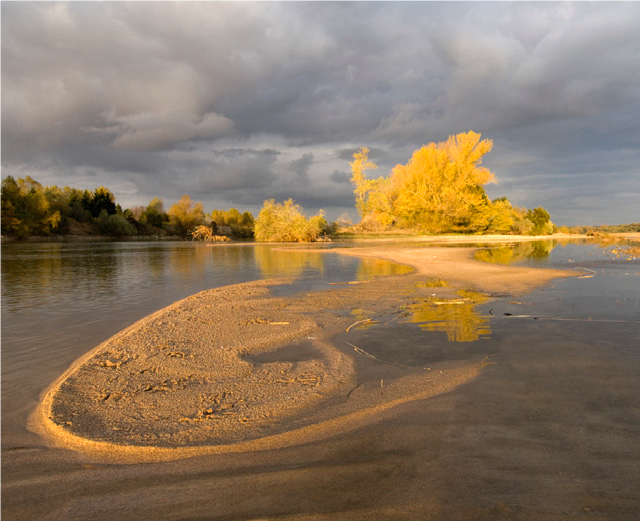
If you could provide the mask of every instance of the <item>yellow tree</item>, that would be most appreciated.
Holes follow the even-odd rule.
[[[392,171],[390,195],[393,212],[400,222],[409,226],[417,225],[431,232],[454,231],[482,231],[483,225],[486,229],[490,213],[490,203],[481,186],[494,181],[494,175],[487,169],[481,166],[481,157],[492,149],[492,140],[480,140],[481,134],[472,131],[450,137],[446,142],[426,145],[416,151],[406,165],[397,165]]]
[[[365,216],[367,210],[366,205],[368,193],[375,187],[375,181],[368,179],[364,170],[371,169],[376,169],[377,165],[370,161],[368,157],[369,149],[366,147],[361,147],[359,151],[353,154],[354,161],[350,165],[352,172],[351,182],[353,183],[356,203],[356,208],[361,217]]]
[[[184,237],[191,233],[196,226],[202,224],[205,218],[202,203],[192,203],[189,195],[184,195],[179,202],[173,205],[167,212],[172,227],[177,235]]]

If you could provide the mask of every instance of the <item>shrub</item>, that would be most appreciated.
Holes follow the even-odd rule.
[[[102,209],[96,221],[97,226],[100,232],[107,235],[116,236],[128,236],[135,235],[136,231],[135,226],[128,221],[122,214],[117,214],[109,215],[107,209]]]
[[[322,211],[315,216],[308,218],[304,215],[302,208],[291,199],[281,203],[277,203],[273,199],[266,200],[255,222],[255,237],[257,241],[266,242],[312,242],[318,238],[327,224]]]

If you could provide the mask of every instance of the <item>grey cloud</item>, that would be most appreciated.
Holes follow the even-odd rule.
[[[173,162],[171,178],[175,186],[199,195],[213,195],[217,192],[240,190],[253,191],[270,187],[276,180],[276,176],[272,170],[278,154],[268,150],[261,151],[253,150],[231,149],[210,154],[202,153],[197,155],[192,152],[182,153],[172,152],[170,156]]]
[[[263,198],[285,196],[289,189],[309,205],[353,205],[349,188],[339,175],[360,146],[368,146],[371,159],[381,166],[375,175],[387,175],[395,164],[406,162],[415,148],[472,129],[494,140],[494,149],[484,162],[505,182],[497,188],[512,189],[526,200],[552,200],[551,215],[574,215],[556,194],[567,194],[563,181],[546,178],[541,186],[527,181],[541,170],[570,175],[565,183],[598,193],[589,165],[616,170],[616,183],[637,185],[638,143],[640,139],[640,32],[640,5],[633,3],[379,3],[85,2],[3,2],[2,7],[2,173],[34,171],[60,185],[98,173],[130,199],[156,194],[170,198],[175,190],[189,190],[218,202],[221,197],[260,204]],[[637,218],[619,202],[620,220]],[[335,150],[328,160],[326,149]]]
[[[335,170],[332,174],[330,178],[333,182],[340,184],[346,184],[350,182],[350,177],[351,177],[349,173],[337,170]]]
[[[302,155],[299,159],[290,162],[290,167],[295,173],[299,179],[306,180],[308,179],[308,172],[309,168],[313,162],[314,154],[310,152]]]
[[[123,115],[118,116],[111,114],[107,119],[107,132],[112,133],[111,126],[115,124],[117,136],[112,143],[115,148],[120,148],[138,150],[153,150],[167,148],[177,143],[199,139],[213,139],[230,133],[234,126],[230,119],[218,114],[210,113],[195,117],[178,113],[167,113],[163,114],[143,113],[145,114]]]

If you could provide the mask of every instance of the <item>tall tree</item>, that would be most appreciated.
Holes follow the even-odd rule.
[[[369,150],[367,147],[361,147],[360,150],[353,154],[354,161],[350,165],[352,172],[351,182],[354,184],[354,192],[356,203],[356,208],[361,217],[365,216],[367,212],[367,197],[370,191],[374,188],[375,184],[372,180],[367,178],[365,171],[369,169],[376,169],[377,165],[369,160],[368,156]]]
[[[169,218],[164,210],[164,202],[159,198],[155,196],[144,210],[140,219],[141,222],[156,228],[162,228],[163,224],[169,220]]]
[[[2,214],[2,233],[11,236],[20,238],[32,235],[49,235],[60,221],[60,211],[51,209],[43,186],[29,176],[15,180],[11,175],[2,180],[1,206]]]
[[[399,221],[408,226],[418,225],[427,231],[435,232],[450,231],[477,231],[488,223],[490,203],[481,185],[494,181],[494,175],[487,169],[480,166],[482,157],[492,149],[492,140],[480,140],[481,134],[472,131],[449,137],[448,141],[438,144],[432,143],[416,150],[407,165],[397,165],[392,171],[390,196],[392,211]]]
[[[205,219],[202,203],[193,203],[188,195],[184,195],[180,200],[169,209],[168,213],[170,225],[174,230],[176,234],[182,237],[186,237],[194,230],[196,226],[204,223]]]
[[[97,218],[104,209],[109,216],[117,213],[114,194],[108,189],[102,186],[98,187],[100,188],[95,189],[88,208],[91,213],[92,217]]]

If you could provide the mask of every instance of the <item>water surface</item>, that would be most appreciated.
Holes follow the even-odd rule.
[[[420,298],[366,329],[349,331],[347,339],[383,361],[376,361],[351,350],[353,356],[367,364],[365,378],[386,383],[409,372],[437,368],[440,361],[486,358],[487,364],[477,379],[445,395],[404,405],[373,424],[321,442],[274,451],[197,458],[159,464],[100,465],[72,452],[42,446],[42,440],[25,429],[26,416],[36,404],[38,393],[65,370],[74,359],[138,318],[203,289],[257,278],[296,277],[296,283],[278,290],[287,293],[326,288],[331,281],[364,280],[400,269],[390,264],[364,263],[350,257],[261,246],[208,247],[186,243],[103,243],[2,245],[3,515],[12,520],[211,519],[316,518],[321,519],[512,520],[587,519],[635,521],[640,507],[638,468],[640,461],[640,414],[637,404],[640,391],[640,263],[592,244],[532,244],[484,254],[488,260],[577,269],[583,278],[559,279],[520,298],[457,294],[450,305],[429,296],[447,281],[425,281]],[[269,356],[292,361],[315,355],[310,348],[292,350],[286,347]],[[353,310],[354,321],[369,317],[367,310]]]
[[[2,245],[2,343],[3,445],[10,443],[12,431],[25,436],[26,417],[36,404],[40,393],[76,359],[111,336],[140,319],[176,301],[206,289],[261,279],[293,278],[295,282],[274,288],[274,292],[281,295],[330,287],[331,283],[357,280],[406,271],[405,267],[386,261],[354,258],[321,251],[308,247],[237,244],[212,246],[195,242],[73,242],[69,243],[11,243]]]

